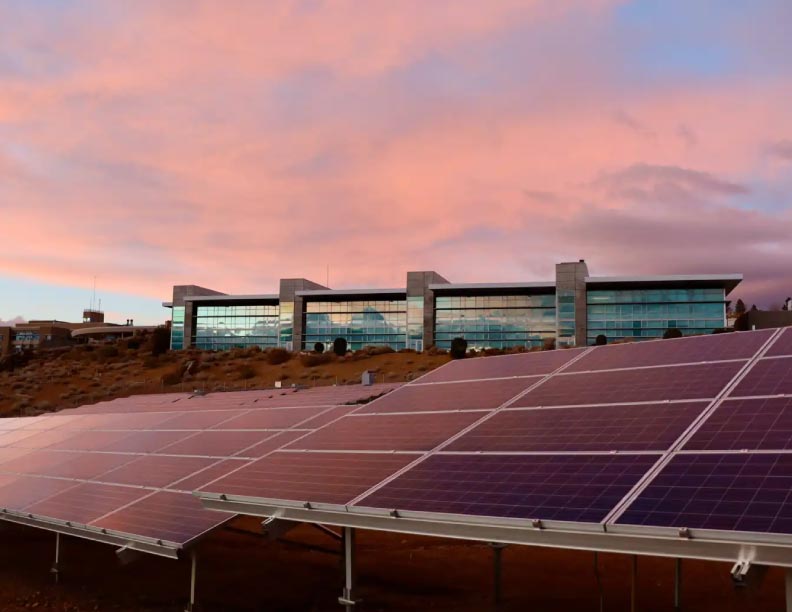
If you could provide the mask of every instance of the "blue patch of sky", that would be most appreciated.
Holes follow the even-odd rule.
[[[90,307],[93,293],[91,288],[76,288],[0,275],[0,320],[10,320],[19,315],[27,320],[36,319],[54,319],[73,322],[81,320],[83,309]],[[115,314],[120,320],[108,317],[108,322],[124,323],[127,317],[134,319],[136,324],[160,324],[170,317],[170,311],[162,307],[162,301],[167,301],[168,295],[160,300],[129,294],[102,290],[99,286],[96,295],[96,305],[100,298],[102,311]]]

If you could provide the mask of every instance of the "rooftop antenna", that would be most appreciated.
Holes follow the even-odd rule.
[[[94,308],[96,293],[96,275],[94,275],[93,280],[93,289],[91,302],[90,306],[92,311]]]

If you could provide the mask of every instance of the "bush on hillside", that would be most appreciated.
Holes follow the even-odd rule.
[[[319,354],[324,353],[325,347],[323,343],[321,342],[316,342],[314,346],[314,352]]]
[[[348,347],[348,344],[345,338],[337,337],[333,342],[333,351],[337,356],[341,357],[346,355]]]
[[[450,353],[452,359],[461,359],[466,357],[468,344],[466,340],[462,337],[457,337],[452,340],[451,344]]]
[[[332,353],[302,353],[299,358],[301,364],[305,367],[314,367],[332,362],[337,357]]]
[[[290,352],[282,348],[277,347],[266,350],[266,360],[268,364],[273,365],[279,365],[288,362],[292,356]]]
[[[670,328],[665,331],[663,335],[663,339],[671,339],[684,337],[682,333],[679,329],[675,328]]]
[[[607,339],[606,335],[602,334],[600,334],[596,336],[594,345],[598,346],[602,346],[607,345]]]
[[[165,327],[156,327],[151,334],[151,355],[156,356],[166,353],[170,348],[170,331]]]

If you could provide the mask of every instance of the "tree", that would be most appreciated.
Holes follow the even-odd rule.
[[[743,299],[738,299],[735,305],[734,311],[736,315],[740,315],[746,311],[745,303],[741,300]]]
[[[607,339],[606,335],[602,334],[599,334],[595,339],[595,345],[598,346],[602,346],[607,345]]]
[[[462,337],[455,337],[451,343],[450,354],[453,359],[460,359],[465,358],[467,352],[468,344],[466,340]]]
[[[324,344],[321,342],[316,342],[314,346],[314,352],[319,353],[321,353],[320,354],[324,352],[325,348]]]
[[[684,337],[682,333],[679,329],[675,328],[670,328],[665,331],[663,335],[663,339],[668,339],[679,338]]]
[[[339,337],[333,341],[333,351],[337,356],[341,357],[345,356],[347,352],[348,346],[346,339]]]

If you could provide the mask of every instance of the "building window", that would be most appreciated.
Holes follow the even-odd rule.
[[[184,328],[185,306],[174,306],[172,310],[171,337],[171,350],[180,350],[184,348]]]
[[[346,339],[350,350],[357,350],[367,346],[388,346],[396,350],[405,349],[407,334],[407,303],[404,299],[398,300],[369,300],[323,301],[308,301],[305,306],[305,320],[303,342],[303,349],[312,348],[318,341],[329,347],[337,337]]]
[[[278,346],[280,313],[277,305],[255,305],[228,305],[196,306],[193,342],[197,348],[205,350],[223,350],[256,346],[263,348]]]
[[[556,321],[555,295],[542,295],[486,296],[437,296],[435,303],[435,344],[440,348],[449,349],[453,338],[462,337],[467,340],[469,348],[479,349],[492,348],[505,348],[517,346],[532,347],[541,346],[546,338],[554,338]]]
[[[662,337],[668,328],[677,328],[685,335],[707,334],[726,326],[725,315],[725,289],[708,289],[592,290],[587,291],[587,339],[589,344],[593,344],[597,335],[604,334],[609,341],[630,338],[638,340]]]

